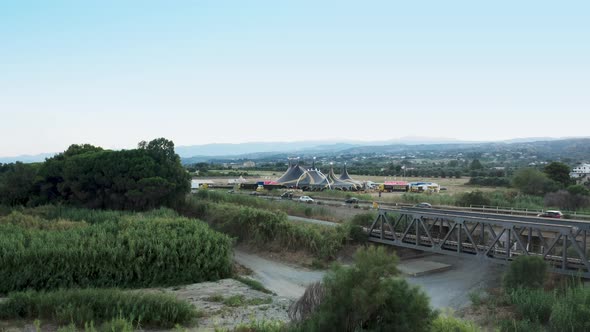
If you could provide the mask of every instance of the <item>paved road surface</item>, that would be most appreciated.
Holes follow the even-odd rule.
[[[460,309],[470,304],[469,293],[475,290],[498,286],[500,282],[502,273],[505,267],[491,262],[481,261],[475,259],[452,257],[454,256],[432,255],[423,259],[451,265],[453,267],[446,271],[415,277],[408,277],[407,280],[412,284],[421,286],[429,296],[433,307],[441,309],[446,308]]]
[[[281,263],[273,261],[251,254],[246,253],[235,249],[234,254],[234,259],[240,264],[252,270],[254,273],[253,277],[261,282],[267,288],[280,296],[287,297],[293,299],[297,299],[302,296],[307,285],[323,279],[324,271],[313,271],[300,267],[294,267]]]
[[[451,270],[417,277],[408,277],[407,280],[412,284],[421,286],[431,298],[431,304],[438,309],[446,308],[461,309],[469,304],[469,295],[471,291],[494,286],[499,283],[503,266],[487,262],[449,256],[432,255],[423,259],[452,265]],[[258,280],[266,287],[279,295],[293,299],[299,298],[304,292],[307,285],[322,279],[325,271],[314,271],[273,261],[240,251],[235,250],[234,255],[236,261],[254,271],[253,277]]]

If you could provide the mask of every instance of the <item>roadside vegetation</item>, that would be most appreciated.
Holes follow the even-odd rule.
[[[288,215],[332,221],[336,221],[331,212],[326,208],[318,205],[304,204],[289,200],[271,201],[253,196],[238,194],[230,194],[216,190],[199,190],[196,194],[192,195],[190,200],[195,201],[207,201],[217,203],[228,203],[255,208],[263,209],[267,210],[284,212]]]
[[[333,259],[338,252],[350,237],[352,225],[345,224],[334,227],[314,224],[289,222],[286,214],[282,212],[228,203],[218,203],[196,198],[189,198],[181,211],[183,215],[204,220],[214,229],[237,239],[238,243],[246,243],[261,248],[274,250],[305,251],[317,258],[325,260]]]

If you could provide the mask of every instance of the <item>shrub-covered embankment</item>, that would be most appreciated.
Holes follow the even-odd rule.
[[[231,239],[211,229],[203,222],[180,217],[170,210],[158,210],[150,213],[132,214],[117,213],[117,219],[108,211],[100,218],[101,212],[87,211],[95,223],[89,224],[83,221],[84,210],[74,210],[78,221],[59,219],[45,219],[34,215],[17,212],[0,218],[0,294],[28,289],[41,290],[81,287],[142,287],[174,285],[214,280],[229,276],[231,271]],[[39,210],[32,210],[32,214],[39,213]]]
[[[283,250],[303,250],[321,259],[333,258],[349,238],[351,233],[351,226],[347,224],[334,227],[312,224],[289,222],[286,213],[272,211],[233,204],[209,202],[192,198],[188,200],[186,205],[182,209],[182,213],[190,217],[196,217],[206,221],[215,229],[236,238],[240,242],[248,243],[263,248],[279,248]]]
[[[198,201],[205,201],[217,203],[228,203],[255,208],[263,209],[271,211],[280,211],[289,215],[303,217],[319,219],[331,221],[337,221],[337,219],[329,209],[323,206],[308,204],[304,204],[291,200],[270,200],[246,195],[236,194],[228,194],[224,192],[212,190],[201,190],[192,196],[191,200]]]
[[[187,324],[197,317],[197,313],[194,307],[186,302],[178,300],[169,295],[143,293],[113,289],[73,289],[48,292],[40,292],[32,291],[12,293],[6,301],[0,303],[0,319],[44,319],[53,321],[59,324],[73,323],[80,326],[93,322],[98,324],[121,319],[136,325],[170,328],[178,324]]]

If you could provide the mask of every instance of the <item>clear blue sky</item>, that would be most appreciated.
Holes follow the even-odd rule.
[[[140,140],[163,136],[174,140],[179,145],[225,142],[270,141],[340,138],[364,140],[377,140],[408,136],[450,137],[473,140],[486,140],[533,136],[590,136],[590,1],[342,1],[34,1],[1,1],[0,7],[0,156],[60,151],[72,143],[91,143],[110,148],[133,147]]]

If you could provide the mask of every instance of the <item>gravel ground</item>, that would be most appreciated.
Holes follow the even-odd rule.
[[[198,320],[198,326],[186,327],[186,331],[192,332],[199,331],[214,331],[218,329],[222,330],[226,329],[230,330],[241,324],[246,324],[256,320],[288,321],[288,309],[294,300],[284,297],[265,293],[255,290],[244,284],[234,279],[224,279],[219,281],[188,285],[179,287],[137,290],[142,292],[169,293],[196,306],[202,315]],[[22,331],[37,332],[32,321],[0,321],[0,331],[13,332]],[[42,321],[41,331],[55,332],[58,327],[50,322]],[[228,299],[237,296],[241,299],[232,305],[223,302]],[[170,332],[179,330],[154,330],[150,329],[144,331],[157,332]]]
[[[162,291],[173,293],[177,298],[185,300],[194,305],[203,313],[203,317],[199,319],[199,326],[187,330],[192,331],[213,331],[217,328],[226,329],[231,329],[241,324],[245,324],[255,320],[265,320],[288,321],[287,311],[292,302],[291,299],[279,296],[266,294],[262,292],[252,289],[248,286],[234,279],[226,279],[216,282],[208,282],[181,287],[167,288]],[[227,299],[236,296],[243,297],[242,304],[235,306],[225,305],[220,298]],[[248,304],[249,301],[267,300],[270,299],[268,304]]]

